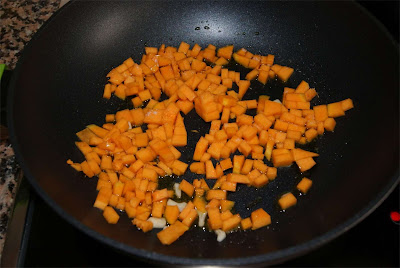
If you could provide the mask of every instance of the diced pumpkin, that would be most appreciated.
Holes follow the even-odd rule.
[[[335,117],[344,116],[345,114],[345,112],[342,106],[342,102],[334,102],[336,103],[331,103],[327,105],[327,106],[328,117]]]
[[[296,161],[296,163],[298,166],[301,172],[307,171],[308,170],[312,168],[316,163],[313,159],[312,157],[308,157]]]
[[[304,194],[306,194],[312,185],[312,181],[309,179],[305,177],[297,184],[297,189],[303,193]]]
[[[153,223],[151,221],[143,220],[137,218],[135,219],[131,222],[144,232],[147,232],[153,229]]]
[[[252,226],[251,218],[249,216],[248,218],[242,219],[240,225],[241,225],[241,229],[246,230],[251,228]]]
[[[193,224],[196,219],[197,219],[198,215],[197,211],[195,209],[191,209],[188,214],[182,221],[183,224],[189,227]]]
[[[218,199],[216,200],[221,200],[226,199],[227,193],[226,191],[222,190],[209,190],[207,193],[206,198],[207,200]]]
[[[353,108],[354,106],[352,99],[346,99],[341,101],[342,107],[343,110],[346,111]]]
[[[241,218],[239,214],[237,214],[235,215],[224,221],[223,220],[222,229],[223,231],[227,232],[239,226],[240,222],[241,222]]]
[[[190,166],[190,171],[197,174],[205,174],[206,172],[205,166],[204,162],[193,162]]]
[[[94,204],[94,207],[104,210],[107,206],[112,195],[112,189],[108,188],[102,187],[99,191],[98,195]]]
[[[327,118],[324,122],[323,125],[325,130],[330,131],[334,131],[335,125],[336,127],[336,123],[335,119],[331,118]]]
[[[223,223],[221,218],[221,214],[218,207],[211,207],[207,209],[208,215],[208,223],[209,227],[213,230],[216,230],[222,228]]]
[[[183,179],[179,185],[179,188],[184,192],[190,197],[192,197],[194,192],[194,186],[185,180]]]
[[[291,193],[287,193],[283,195],[282,195],[278,201],[279,204],[282,209],[285,210],[290,207],[296,205],[297,201],[296,197]]]
[[[222,212],[230,210],[232,210],[233,206],[234,206],[235,202],[230,200],[220,200],[220,204],[221,210]]]
[[[119,216],[113,208],[109,206],[108,206],[104,208],[103,215],[105,219],[106,219],[109,224],[116,224],[118,222],[119,218]]]
[[[233,45],[228,45],[230,46],[226,46],[218,49],[217,54],[218,57],[222,57],[228,60],[230,60],[232,56],[233,50]]]
[[[164,215],[169,225],[174,224],[177,220],[180,212],[178,206],[174,205],[173,206],[167,205],[165,209]]]
[[[251,213],[252,230],[255,230],[271,224],[271,219],[270,215],[261,208],[259,208]]]

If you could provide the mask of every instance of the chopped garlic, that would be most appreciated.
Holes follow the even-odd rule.
[[[207,212],[204,213],[197,210],[197,211],[199,218],[198,226],[201,227],[203,227],[204,226],[207,213]]]
[[[185,202],[178,203],[174,201],[171,199],[170,198],[167,202],[167,205],[172,206],[176,205],[177,206],[178,206],[179,211],[181,211],[186,207],[187,203]]]
[[[181,193],[182,193],[180,188],[179,187],[180,184],[176,183],[175,183],[173,187],[175,192],[175,195],[179,198],[181,198]]]
[[[128,120],[128,124],[129,128],[127,129],[132,129],[132,126],[130,122]]]
[[[161,218],[151,217],[147,220],[153,223],[153,228],[164,228],[166,225],[166,220],[165,218]]]
[[[280,100],[279,99],[275,99],[274,102],[276,102],[282,104]]]
[[[219,242],[223,241],[226,237],[226,233],[220,229],[216,230],[215,231],[215,232],[217,236],[217,241]]]

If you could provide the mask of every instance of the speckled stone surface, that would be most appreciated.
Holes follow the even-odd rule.
[[[12,147],[4,140],[0,145],[0,250],[2,251],[4,245],[7,227],[8,222],[11,215],[11,211],[14,203],[14,199],[18,184],[18,182],[22,175],[20,168],[15,159],[14,153]]]
[[[60,0],[28,0],[24,1],[20,0],[4,0],[0,2],[0,10],[1,30],[0,35],[1,39],[0,44],[0,63],[4,63],[11,69],[13,69],[23,48],[33,35],[41,26],[60,6]]]
[[[60,6],[60,0],[47,0],[43,1],[37,0],[2,0],[0,3],[0,24],[1,28],[0,37],[0,63],[4,63],[10,69],[14,69],[23,48],[30,40],[34,34],[42,25]],[[3,139],[3,134],[0,146],[0,258],[2,253],[6,236],[8,223],[10,219],[18,184],[22,176],[21,170],[15,159],[13,150],[7,139]],[[61,6],[67,1],[61,0]]]

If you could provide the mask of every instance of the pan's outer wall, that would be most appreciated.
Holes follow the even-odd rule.
[[[345,231],[372,210],[393,187],[398,179],[398,87],[398,50],[386,33],[354,3],[344,2],[184,2],[87,2],[72,2],[50,19],[27,47],[11,83],[10,105],[9,110],[12,139],[16,154],[28,179],[43,198],[65,218],[99,240],[130,253],[157,261],[192,264],[236,264],[281,261],[305,252]],[[320,94],[314,104],[333,102],[349,97],[354,100],[356,108],[348,113],[347,118],[339,118],[335,133],[329,133],[319,140],[316,148],[321,154],[312,174],[314,185],[310,195],[299,197],[298,207],[280,214],[274,201],[282,193],[293,189],[299,178],[293,178],[294,171],[279,170],[283,175],[264,189],[240,196],[247,202],[257,194],[263,200],[251,209],[264,207],[274,219],[270,228],[232,234],[222,243],[217,243],[214,234],[194,229],[168,248],[159,244],[154,232],[145,234],[136,230],[124,216],[116,227],[106,224],[100,212],[91,207],[96,195],[93,181],[86,179],[65,164],[66,159],[82,160],[73,143],[76,139],[74,133],[90,123],[102,124],[105,113],[114,113],[123,106],[118,100],[106,101],[101,98],[107,72],[131,55],[138,62],[144,46],[157,46],[163,43],[176,46],[182,41],[203,46],[234,44],[236,48],[244,47],[256,53],[275,54],[277,63],[294,67],[296,71],[287,86],[294,87],[302,80],[308,81]],[[187,125],[206,129],[206,125],[197,120]],[[244,204],[238,204],[240,213],[249,214]],[[189,149],[182,153],[188,158],[191,153]],[[268,88],[262,94],[268,94]]]

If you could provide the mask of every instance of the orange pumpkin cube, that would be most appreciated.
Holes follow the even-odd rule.
[[[131,222],[144,232],[147,232],[153,229],[153,223],[151,221],[143,220],[137,218],[135,219]]]
[[[206,172],[205,166],[204,162],[193,162],[190,166],[190,171],[197,174],[205,174]]]
[[[242,219],[240,225],[241,225],[241,229],[246,230],[251,228],[252,226],[251,218],[249,216],[248,218]]]
[[[207,200],[218,199],[216,200],[221,200],[226,199],[227,192],[223,190],[210,190],[207,193],[206,198]]]
[[[252,230],[255,230],[268,225],[271,224],[271,219],[270,215],[261,208],[259,208],[251,213]]]
[[[106,220],[109,224],[115,224],[117,223],[119,219],[119,215],[117,213],[112,207],[108,206],[104,208],[103,215]]]
[[[346,99],[342,101],[341,100],[342,105],[342,109],[345,111],[346,111],[353,108],[354,106],[352,99],[348,98],[350,99]]]
[[[283,195],[282,195],[278,202],[280,206],[283,210],[285,210],[290,207],[295,205],[297,202],[297,200],[295,196],[291,193],[287,193]]]
[[[304,194],[306,194],[312,185],[312,181],[309,179],[305,177],[297,184],[297,189],[303,193]]]
[[[334,131],[335,125],[336,127],[336,122],[334,118],[327,118],[324,122],[324,129],[328,131]]]
[[[286,82],[290,77],[293,74],[294,70],[295,69],[285,66],[281,67],[277,73],[278,78],[284,82]]]
[[[307,171],[308,170],[312,168],[316,163],[311,156],[300,160],[297,160],[296,163],[298,166],[301,172]]]
[[[327,105],[328,117],[337,117],[344,116],[345,114],[344,110],[342,106],[342,102],[334,102],[336,103],[331,103]]]
[[[166,219],[166,221],[170,224],[174,224],[177,220],[179,216],[180,211],[179,210],[178,206],[174,205],[174,206],[167,205],[165,209],[165,211],[164,215]]]
[[[221,214],[218,207],[211,207],[207,209],[208,215],[208,224],[212,230],[216,230],[222,228],[223,223],[221,218]]]
[[[222,228],[223,231],[227,232],[239,226],[240,222],[241,222],[241,218],[239,214],[235,214],[235,215],[223,221]]]
[[[184,192],[190,197],[192,197],[194,192],[194,186],[185,180],[183,179],[179,185],[179,188]]]

